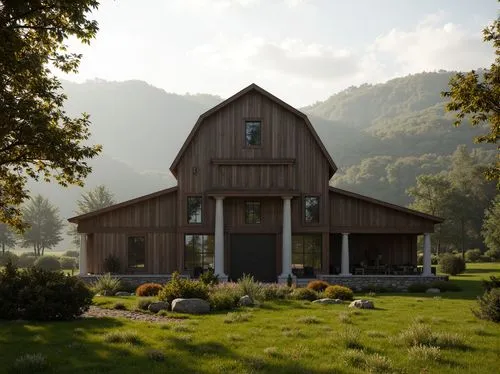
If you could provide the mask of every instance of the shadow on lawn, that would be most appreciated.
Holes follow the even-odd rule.
[[[288,357],[281,355],[275,355],[274,358],[280,358],[279,361],[271,360],[269,356],[259,355],[249,355],[247,356],[239,354],[219,342],[215,341],[200,343],[189,341],[175,337],[168,337],[169,342],[178,349],[196,357],[203,356],[212,356],[215,358],[222,358],[227,359],[227,363],[220,366],[221,372],[249,372],[276,373],[307,373],[318,374],[335,373],[332,369],[322,370],[304,366]],[[198,366],[196,372],[200,373],[207,372]]]
[[[121,344],[104,342],[104,335],[109,332],[129,332],[134,331],[134,326],[126,326],[121,320],[108,318],[85,318],[72,321],[52,322],[0,321],[0,334],[7,337],[9,343],[0,353],[0,361],[6,372],[12,371],[15,360],[25,354],[34,354],[39,353],[46,356],[51,369],[46,372],[55,373],[137,373],[165,372],[165,368],[174,368],[176,372],[196,372],[196,364],[190,364],[180,361],[174,351],[161,350],[162,356],[160,362],[153,359],[148,353],[157,351],[141,338],[140,330],[138,333],[140,341],[136,344]]]

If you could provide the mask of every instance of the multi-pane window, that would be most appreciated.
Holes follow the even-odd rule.
[[[245,121],[245,136],[246,146],[260,146],[261,144],[261,121]]]
[[[192,276],[197,277],[205,271],[214,268],[214,235],[189,235],[185,235],[184,262],[184,267]]]
[[[128,269],[144,270],[145,266],[145,236],[129,236],[128,239]]]
[[[292,266],[294,269],[294,273],[298,276],[309,277],[314,276],[315,273],[321,269],[322,257],[322,250],[321,252],[322,242],[321,235],[294,235],[292,238]]]
[[[304,199],[304,218],[306,223],[319,223],[319,197],[315,196],[306,196]]]
[[[252,201],[247,201],[249,202],[245,202],[245,223],[248,224],[260,224],[261,222],[261,204],[260,202]]]
[[[187,200],[187,211],[188,223],[202,223],[202,199],[199,195],[195,197],[188,197]]]

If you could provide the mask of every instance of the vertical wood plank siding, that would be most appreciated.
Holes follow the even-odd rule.
[[[266,194],[268,190],[274,192],[273,197],[225,197],[224,202],[224,216],[226,256],[225,261],[227,273],[231,233],[268,233],[277,235],[277,273],[281,272],[281,242],[283,201],[280,195],[288,193],[294,195],[291,204],[293,234],[322,233],[322,272],[328,273],[332,264],[337,263],[339,254],[336,249],[340,244],[338,236],[329,233],[352,232],[352,248],[367,248],[376,241],[384,256],[394,263],[413,263],[416,258],[416,233],[433,232],[434,222],[430,219],[350,196],[329,189],[329,179],[332,166],[302,117],[256,90],[251,90],[211,114],[207,114],[182,154],[176,168],[178,186],[176,190],[156,193],[90,217],[78,220],[78,232],[88,233],[88,270],[94,273],[102,273],[104,259],[112,253],[119,257],[123,267],[123,271],[127,272],[127,242],[130,235],[145,235],[146,263],[144,271],[150,274],[161,274],[184,269],[184,234],[214,234],[215,200],[207,194],[217,195],[217,191],[245,191]],[[311,225],[304,222],[304,196],[316,196],[320,198],[319,222]],[[247,147],[245,140],[245,120],[261,120],[261,146]],[[187,198],[194,195],[202,197],[202,224],[187,224]],[[245,224],[245,201],[261,201],[261,224]],[[386,236],[355,236],[356,233],[371,234],[378,233]]]
[[[421,233],[434,231],[433,222],[425,219],[418,216],[403,212],[366,201],[343,195],[334,192],[330,192],[330,232],[372,232],[377,231],[381,233]]]

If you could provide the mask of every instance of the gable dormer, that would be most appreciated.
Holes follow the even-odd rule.
[[[184,192],[197,193],[214,190],[243,189],[247,190],[258,189],[303,191],[309,193],[321,193],[337,169],[306,115],[287,104],[256,85],[252,84],[212,109],[201,115],[172,164],[170,170],[178,179],[179,186]]]

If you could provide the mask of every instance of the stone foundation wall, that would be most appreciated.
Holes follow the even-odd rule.
[[[318,275],[317,278],[326,281],[331,284],[336,284],[349,287],[355,291],[365,290],[371,287],[376,288],[392,289],[398,292],[407,292],[408,286],[416,283],[421,284],[429,284],[435,281],[448,281],[448,276],[423,276],[419,275],[413,276],[391,276],[393,275],[379,276],[366,275],[352,276],[324,275]]]

